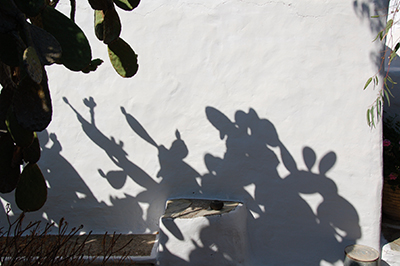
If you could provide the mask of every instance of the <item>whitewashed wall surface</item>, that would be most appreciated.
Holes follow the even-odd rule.
[[[154,233],[159,231],[159,219],[169,198],[192,198],[227,199],[243,202],[247,209],[248,257],[247,265],[343,265],[345,246],[357,243],[379,249],[380,231],[381,167],[381,130],[367,127],[366,111],[378,93],[371,89],[362,91],[366,80],[376,72],[381,45],[372,41],[381,25],[381,20],[369,16],[386,13],[386,1],[360,0],[174,0],[143,0],[133,12],[119,12],[123,26],[121,37],[129,43],[138,55],[139,71],[135,77],[126,80],[117,75],[108,60],[107,48],[95,38],[93,27],[93,12],[85,1],[79,1],[76,20],[85,32],[92,46],[93,57],[105,60],[96,72],[88,74],[68,71],[61,66],[47,67],[54,109],[53,120],[48,129],[38,134],[43,148],[40,164],[48,184],[48,201],[39,212],[27,214],[27,219],[57,222],[63,216],[73,227],[83,224],[85,232]],[[196,249],[206,249],[219,244],[212,241],[213,229],[205,226],[198,235],[204,246]],[[11,194],[1,196],[3,205],[10,202],[14,216],[19,213]],[[194,249],[187,259],[181,258],[181,265],[192,265],[200,251]],[[58,9],[69,15],[69,1],[61,1]],[[223,258],[231,257],[230,251],[216,248]],[[1,223],[6,226],[4,214]]]

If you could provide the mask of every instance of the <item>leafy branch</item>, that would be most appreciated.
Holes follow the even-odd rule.
[[[368,109],[367,112],[367,122],[369,127],[375,127],[377,122],[379,121],[383,114],[383,106],[386,101],[389,106],[390,104],[390,97],[394,97],[391,91],[393,87],[393,85],[397,84],[389,75],[390,67],[392,62],[397,56],[397,52],[400,47],[400,43],[396,40],[396,44],[392,49],[385,49],[381,58],[380,65],[377,73],[368,79],[365,84],[363,90],[367,89],[371,85],[373,85],[373,88],[379,87],[378,96]],[[387,21],[385,29],[381,30],[373,41],[377,41],[378,39],[382,42],[388,38],[391,38],[388,40],[393,40],[392,28],[395,23],[397,14],[399,11],[400,1],[391,12],[392,18]],[[389,50],[390,52],[388,56],[387,67],[384,74],[383,81],[380,83],[378,76],[383,70],[385,66],[386,52]],[[379,18],[380,15],[370,17],[373,18]]]

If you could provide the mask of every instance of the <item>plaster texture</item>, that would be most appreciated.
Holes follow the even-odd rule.
[[[180,0],[172,1],[144,1],[132,12],[119,12],[123,26],[121,37],[129,43],[138,55],[139,71],[133,79],[123,79],[116,74],[108,61],[107,48],[94,37],[92,11],[85,1],[79,1],[76,20],[86,33],[93,48],[93,57],[106,60],[96,72],[90,74],[72,73],[60,66],[47,67],[54,109],[53,120],[47,130],[38,134],[43,148],[40,164],[49,185],[48,201],[40,212],[27,214],[27,219],[57,222],[63,216],[72,226],[85,225],[84,230],[96,233],[111,232],[140,234],[158,232],[167,198],[213,198],[243,202],[246,207],[246,227],[251,265],[343,265],[345,246],[357,243],[378,249],[380,237],[381,161],[381,130],[369,128],[366,123],[366,111],[376,98],[376,90],[362,90],[367,78],[377,72],[380,44],[372,41],[383,24],[381,20],[369,18],[377,12],[385,12],[385,1],[359,0],[307,0],[289,1],[231,0]],[[1,195],[3,204],[11,203],[13,216],[19,213],[11,195]],[[183,264],[190,264],[198,258],[197,248],[183,259]],[[58,7],[68,15],[70,3],[61,1]],[[196,243],[212,244],[198,232]],[[201,231],[214,230],[205,223]],[[224,259],[224,251],[217,255]],[[7,225],[3,214],[2,225]]]

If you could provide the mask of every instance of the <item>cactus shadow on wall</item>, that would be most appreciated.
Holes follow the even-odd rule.
[[[83,223],[84,227],[82,231],[87,232],[96,227],[99,231],[94,233],[102,233],[115,229],[118,233],[118,227],[130,226],[134,222],[137,224],[143,224],[142,215],[142,210],[135,199],[129,195],[124,198],[111,198],[112,205],[109,206],[103,202],[98,201],[84,180],[70,163],[61,155],[62,146],[56,135],[45,130],[37,134],[42,148],[42,155],[39,163],[48,185],[48,199],[44,206],[38,211],[26,214],[26,218],[33,221],[52,222],[58,223],[61,218],[65,218],[71,227],[78,227]],[[114,225],[114,221],[110,221],[116,228],[107,227],[99,230],[99,219],[102,223],[109,217],[117,216],[121,213],[135,213],[135,221],[127,216],[117,224]],[[9,216],[14,216],[18,215],[20,211],[15,207],[15,202],[12,194],[6,194],[1,197],[11,204],[12,210],[16,212]],[[88,219],[82,220],[82,217],[91,217]],[[4,216],[1,221],[6,221]]]
[[[94,196],[79,174],[74,168],[61,154],[62,146],[55,133],[49,133],[46,129],[38,134],[39,141],[42,149],[41,154],[41,159],[39,162],[43,174],[47,182],[48,190],[48,199],[43,207],[39,211],[26,214],[27,218],[33,220],[46,222],[51,221],[58,222],[64,215],[68,215],[67,221],[74,226],[79,226],[81,223],[81,218],[83,214],[87,214],[87,210],[94,210],[104,207],[102,204],[98,203]],[[20,212],[16,207],[12,194],[2,196],[6,201],[10,202],[12,210],[17,214]]]
[[[307,169],[300,171],[291,154],[280,140],[273,124],[269,120],[259,118],[256,112],[251,108],[248,113],[239,110],[235,114],[235,121],[232,121],[222,113],[213,107],[206,107],[206,115],[211,124],[218,130],[217,134],[226,144],[226,154],[221,158],[206,153],[204,159],[209,172],[203,175],[200,189],[201,197],[243,201],[248,209],[247,229],[250,244],[248,252],[253,260],[249,265],[320,265],[322,260],[332,263],[343,260],[343,251],[346,246],[355,243],[361,236],[358,214],[354,207],[338,193],[337,185],[326,175],[337,161],[336,155],[333,151],[326,153],[318,162],[316,153],[309,147],[303,147],[303,158]],[[236,257],[234,249],[228,248],[224,240],[217,236],[220,232],[219,226],[210,222],[210,226],[201,229],[200,236],[202,245],[195,244],[189,262],[183,262],[179,256],[175,256],[177,265],[195,265],[199,261],[204,262],[204,256],[209,256],[210,262],[218,258],[220,265],[233,265],[229,258]],[[312,208],[305,199],[309,196],[318,197],[320,203]],[[290,174],[281,177],[276,169],[281,162]],[[165,239],[161,244],[166,252],[172,253],[167,247],[169,239]],[[171,226],[173,235],[179,239],[180,232],[176,232],[176,227]],[[318,165],[318,172],[313,172],[313,167]],[[262,257],[262,262],[256,259]]]
[[[123,106],[120,111],[135,134],[157,149],[160,168],[157,177],[162,180],[157,182],[139,167],[128,159],[122,143],[118,143],[112,138],[106,137],[95,125],[94,112],[95,102],[91,97],[83,101],[91,113],[91,122],[87,121],[64,99],[76,114],[84,132],[92,141],[102,148],[118,169],[109,171],[99,169],[99,175],[107,179],[112,187],[120,189],[128,177],[146,189],[135,197],[127,195],[128,203],[135,207],[129,212],[136,217],[142,217],[143,212],[137,203],[147,203],[149,207],[143,221],[131,221],[131,227],[141,223],[153,223],[156,231],[158,220],[164,211],[165,201],[169,198],[214,198],[239,201],[244,202],[248,210],[248,236],[250,240],[249,252],[251,258],[263,258],[266,265],[319,265],[323,260],[332,263],[342,260],[344,248],[361,237],[361,232],[358,215],[354,207],[345,199],[339,195],[336,183],[329,177],[329,171],[337,162],[336,154],[331,151],[322,156],[317,156],[311,147],[303,147],[303,159],[307,169],[300,169],[289,151],[280,140],[274,125],[266,119],[259,118],[255,110],[251,109],[246,113],[240,110],[235,113],[235,120],[231,121],[225,114],[212,107],[206,107],[206,117],[216,130],[214,135],[226,143],[226,152],[222,158],[207,153],[203,158],[208,172],[202,175],[183,160],[190,152],[178,129],[175,133],[176,138],[169,148],[157,143],[136,119]],[[206,254],[222,259],[236,256],[215,238],[216,231],[212,224],[200,230],[201,246],[195,244],[187,262],[176,255],[178,265],[191,265]],[[178,240],[189,236],[183,236],[178,227],[172,223],[167,227]],[[289,174],[281,176],[276,168],[282,163]],[[315,206],[311,206],[306,199],[310,196],[319,198],[313,201]],[[124,212],[116,199],[114,210]],[[160,243],[168,253],[168,239]],[[231,265],[228,259],[220,265]]]
[[[69,102],[64,96],[63,100],[72,109],[81,125],[82,129],[89,139],[102,149],[117,168],[117,170],[109,170],[98,168],[99,178],[105,178],[113,189],[122,189],[126,182],[128,177],[147,190],[135,196],[124,193],[125,198],[111,198],[112,206],[106,206],[106,211],[99,215],[93,217],[120,217],[120,219],[114,218],[112,222],[113,229],[117,231],[133,231],[135,226],[142,228],[149,224],[153,225],[145,229],[152,232],[158,231],[157,223],[160,216],[164,209],[164,202],[152,194],[159,189],[159,184],[151,178],[148,174],[135,164],[128,159],[128,154],[124,149],[124,145],[122,141],[117,142],[113,137],[106,137],[96,125],[95,114],[94,110],[96,106],[94,99],[90,97],[83,100],[84,105],[89,108],[90,118],[90,122],[85,119]],[[146,218],[143,218],[144,211],[138,203],[145,203],[150,205]],[[145,193],[150,190],[153,193]],[[110,230],[110,228],[106,228],[103,230]],[[95,164],[91,164],[95,167]]]

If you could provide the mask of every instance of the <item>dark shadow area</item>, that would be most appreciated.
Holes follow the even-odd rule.
[[[290,153],[280,140],[273,124],[266,119],[260,119],[254,110],[250,109],[248,113],[237,111],[235,115],[235,122],[231,121],[223,114],[215,108],[207,107],[206,114],[208,119],[218,131],[221,139],[225,138],[227,150],[223,158],[218,158],[209,154],[205,155],[205,162],[211,172],[203,177],[202,191],[205,196],[213,196],[219,198],[229,195],[233,195],[238,199],[244,201],[250,212],[248,216],[248,232],[251,245],[250,250],[253,258],[263,258],[263,265],[319,265],[322,260],[332,263],[343,259],[343,250],[347,245],[354,244],[357,239],[361,237],[361,231],[357,212],[351,204],[338,194],[337,188],[333,180],[327,177],[327,173],[337,161],[335,152],[329,152],[319,160],[317,174],[311,170],[317,162],[317,157],[314,151],[308,147],[303,148],[303,158],[308,170],[299,170],[296,163]],[[322,201],[318,206],[315,213],[300,194],[317,194],[321,195]],[[278,176],[277,167],[281,162],[290,173],[288,176]],[[243,189],[254,184],[254,198]],[[209,229],[203,229],[208,242],[212,237],[212,232],[208,233]],[[275,153],[271,148],[279,148],[279,154]]]
[[[100,178],[106,178],[110,185],[115,189],[121,189],[124,185],[128,176],[132,178],[134,177],[134,181],[146,189],[154,189],[158,184],[146,173],[139,167],[130,161],[127,157],[128,153],[123,148],[124,145],[122,141],[117,142],[114,138],[105,136],[97,127],[95,121],[95,111],[96,104],[92,96],[82,101],[89,109],[91,119],[90,122],[83,118],[83,116],[68,102],[67,98],[63,97],[64,102],[69,105],[76,115],[80,123],[85,134],[97,145],[103,150],[118,169],[114,170],[106,171],[100,168],[97,169]],[[139,204],[139,200],[134,196],[124,193],[125,198],[117,198],[109,197],[112,205],[108,206],[102,202],[103,207],[100,207],[101,214],[93,215],[93,219],[109,219],[110,223],[102,222],[102,224],[111,224],[103,231],[108,231],[112,230],[119,231],[123,228],[129,231],[133,231],[135,226],[143,227],[147,224],[154,224],[153,228],[145,228],[154,231],[158,231],[156,226],[159,216],[153,216],[150,212],[147,217],[147,221],[143,219],[143,212],[142,208]],[[147,194],[141,197],[143,202],[152,203],[156,199],[147,197]],[[116,219],[113,217],[121,217],[125,217],[122,219]],[[160,211],[164,207],[159,207]],[[163,204],[154,204],[158,206]]]
[[[299,170],[292,156],[280,140],[273,124],[265,119],[260,119],[252,108],[248,113],[237,110],[234,123],[216,108],[208,107],[205,112],[208,120],[218,131],[220,138],[226,142],[227,149],[223,159],[206,153],[204,159],[209,172],[201,177],[201,187],[197,186],[193,179],[198,173],[180,161],[187,153],[187,146],[178,153],[173,153],[168,156],[159,155],[162,172],[166,161],[172,162],[176,169],[165,175],[165,182],[179,181],[177,183],[165,184],[165,187],[174,188],[183,181],[192,182],[188,187],[195,191],[199,190],[200,197],[240,201],[245,203],[249,211],[247,225],[250,242],[249,252],[254,259],[263,258],[263,265],[319,265],[322,260],[333,263],[343,259],[343,251],[346,246],[352,244],[361,237],[361,232],[358,215],[355,209],[349,202],[339,195],[334,181],[327,176],[327,172],[333,167],[337,160],[335,152],[328,152],[319,160],[317,174],[311,170],[317,162],[317,156],[311,148],[305,147],[303,151],[303,157],[308,170]],[[230,249],[223,238],[215,236],[224,232],[218,225],[211,224],[210,226],[202,229],[200,234],[202,245],[197,247],[190,255],[190,261],[186,262],[176,255],[176,265],[188,265],[206,256],[213,260],[225,261],[228,266],[231,262],[228,258],[235,258],[235,242]],[[154,143],[137,121],[123,111],[135,132],[150,143]],[[315,213],[300,194],[319,194],[322,200]],[[178,239],[184,238],[177,226],[172,222],[165,227]],[[281,162],[290,173],[288,176],[280,176],[276,168]],[[161,243],[165,252],[170,252],[166,246],[168,239]],[[180,169],[190,169],[185,177]],[[254,186],[254,193],[249,193],[249,187]],[[270,147],[279,149],[278,155]],[[169,151],[173,151],[174,143]],[[216,239],[224,243],[217,243]],[[177,142],[181,137],[177,136]]]
[[[114,198],[110,197],[111,206],[97,200],[88,186],[80,175],[70,163],[61,155],[62,147],[55,134],[45,130],[37,135],[41,144],[42,152],[39,164],[48,186],[48,199],[43,207],[39,211],[26,214],[27,219],[35,221],[49,222],[53,221],[57,223],[61,218],[65,218],[71,227],[78,227],[83,223],[86,232],[94,228],[98,229],[95,233],[101,233],[113,231],[120,232],[119,228],[131,228],[133,224],[142,226],[146,223],[142,218],[143,211],[135,198],[129,195],[125,194],[125,198]],[[11,203],[14,211],[19,212],[14,201],[14,193],[2,195],[2,198]],[[122,216],[121,213],[134,213],[135,215],[127,215],[123,218],[116,221],[114,217]],[[109,224],[103,228],[99,228],[99,225]]]
[[[123,211],[130,214],[130,227],[142,227],[146,223],[152,225],[146,229],[153,231],[158,231],[158,222],[164,210],[166,199],[170,197],[174,197],[195,196],[199,195],[200,188],[195,179],[201,175],[182,160],[188,155],[188,150],[184,142],[181,138],[178,129],[175,133],[176,140],[172,143],[170,148],[167,148],[163,145],[158,145],[136,119],[121,107],[121,112],[134,132],[158,150],[158,154],[160,166],[156,181],[139,167],[128,159],[128,154],[124,149],[122,140],[117,143],[114,138],[105,136],[97,127],[95,123],[95,110],[96,104],[93,98],[91,97],[82,101],[89,109],[91,120],[90,122],[84,119],[82,115],[64,98],[65,103],[67,103],[75,113],[86,135],[97,145],[103,150],[118,169],[112,170],[98,169],[99,174],[102,178],[106,178],[110,185],[115,189],[121,189],[125,183],[128,177],[146,190],[134,197],[126,194],[126,199],[115,199],[110,207],[119,212],[119,217]],[[139,207],[138,203],[145,203],[149,206],[147,212],[146,221],[142,217],[143,212]],[[126,204],[122,210],[120,205],[126,200]],[[139,209],[132,207],[137,206]]]
[[[77,171],[74,168],[61,154],[62,148],[61,144],[54,133],[50,133],[46,130],[38,134],[42,149],[41,160],[38,162],[48,185],[48,200],[42,210],[45,213],[49,220],[53,220],[57,222],[62,218],[64,214],[68,214],[68,221],[80,221],[82,216],[91,215],[96,215],[96,210],[100,210],[106,206],[98,202],[91,191]],[[62,211],[59,210],[62,205]]]
[[[42,148],[40,161],[38,163],[47,182],[48,190],[48,199],[40,211],[25,214],[29,219],[46,222],[51,221],[58,222],[63,216],[74,226],[79,226],[81,223],[81,217],[87,215],[98,216],[97,211],[101,211],[106,205],[98,202],[89,188],[75,169],[61,154],[62,146],[54,133],[49,133],[45,130],[37,134]],[[17,208],[14,202],[14,193],[1,196],[12,204],[13,210],[18,212]]]
[[[164,211],[165,203],[168,198],[205,198],[240,201],[244,203],[248,211],[247,226],[249,244],[248,251],[255,264],[260,257],[265,265],[319,265],[322,260],[332,263],[343,260],[345,247],[356,242],[361,236],[358,214],[354,207],[339,194],[335,183],[329,176],[329,171],[337,162],[337,155],[331,151],[320,157],[309,147],[303,148],[303,158],[307,169],[301,171],[289,151],[281,141],[273,124],[267,119],[259,118],[255,110],[251,109],[247,112],[237,111],[233,122],[220,111],[212,107],[206,107],[206,117],[216,130],[214,135],[226,143],[226,152],[222,158],[207,153],[203,159],[209,172],[201,174],[183,160],[190,152],[178,129],[175,133],[175,139],[169,148],[155,141],[138,120],[123,107],[120,112],[135,134],[157,150],[160,167],[157,177],[152,177],[135,164],[129,160],[122,141],[117,142],[114,138],[105,136],[96,126],[94,109],[96,104],[93,98],[84,99],[84,104],[88,107],[91,118],[90,123],[64,98],[65,102],[71,107],[87,136],[102,149],[117,168],[112,170],[98,168],[99,178],[106,178],[113,189],[121,189],[128,177],[145,189],[135,197],[125,194],[125,199],[112,199],[112,207],[98,202],[73,167],[60,154],[61,146],[54,135],[50,134],[49,138],[53,144],[44,151],[46,159],[42,162],[47,179],[54,193],[53,197],[65,197],[68,206],[75,211],[81,204],[94,206],[94,213],[85,213],[86,217],[107,219],[111,216],[126,213],[126,220],[114,226],[126,228],[129,222],[131,228],[147,226],[150,230],[157,231],[159,219]],[[189,256],[189,262],[176,256],[177,265],[189,265],[205,256],[225,262],[220,265],[232,265],[229,258],[235,258],[235,243],[227,244],[223,236],[224,226],[211,224],[201,229],[200,236],[201,246],[193,242],[196,247]],[[187,238],[172,221],[166,226],[177,240]],[[321,199],[314,208],[304,199],[304,195],[316,195]],[[72,180],[76,178],[76,182],[57,180],[56,175],[65,170]],[[289,173],[287,176],[281,176],[276,168],[282,163]],[[148,204],[147,216],[143,217],[143,211],[139,203]],[[167,249],[168,239],[161,243],[165,252],[171,252]],[[76,191],[87,196],[83,198],[76,196]],[[99,167],[91,162],[88,167]]]

